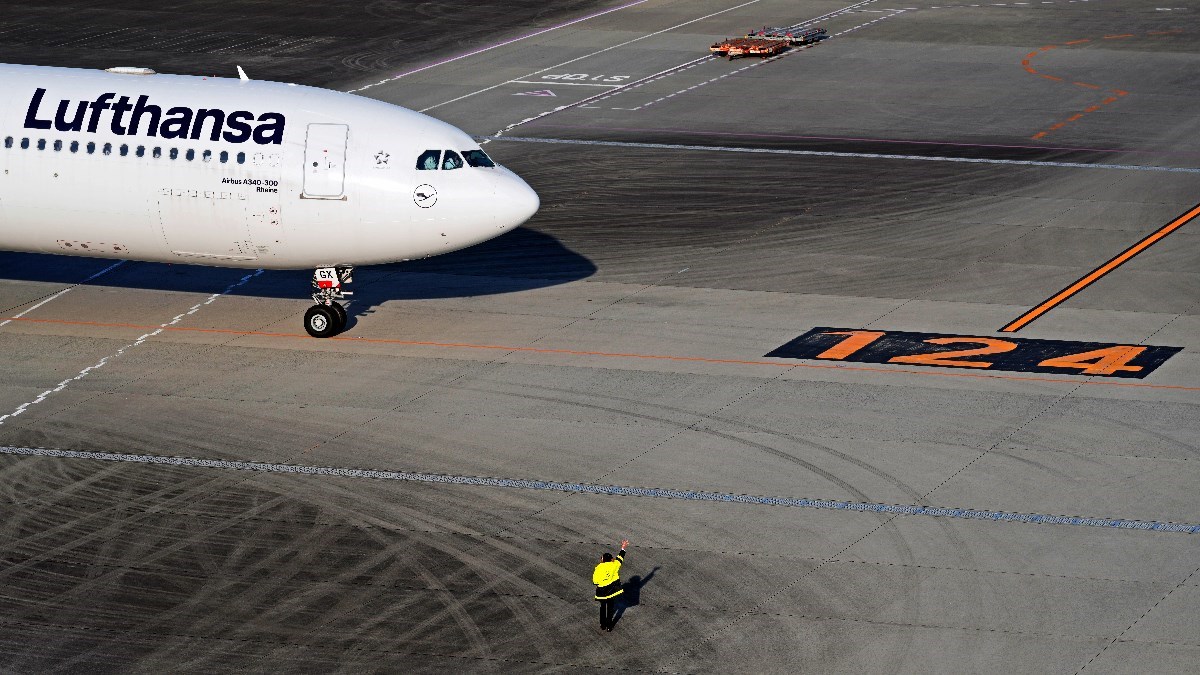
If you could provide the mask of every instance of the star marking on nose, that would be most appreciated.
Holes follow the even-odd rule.
[[[379,151],[375,156],[375,161],[378,166],[384,166],[388,165],[390,157],[389,153],[383,151]]]

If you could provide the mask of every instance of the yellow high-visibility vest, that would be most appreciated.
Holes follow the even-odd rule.
[[[593,582],[597,589],[594,599],[601,600],[606,600],[624,592],[619,583],[619,573],[624,555],[623,550],[614,560],[597,564],[593,573]]]

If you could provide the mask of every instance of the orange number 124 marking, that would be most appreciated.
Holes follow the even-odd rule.
[[[989,368],[996,364],[985,360],[963,360],[967,357],[1006,353],[1016,350],[1020,344],[1014,341],[985,337],[939,337],[922,340],[926,344],[943,345],[968,344],[981,346],[973,348],[927,353],[903,354],[891,357],[887,362],[905,364],[977,368]],[[1121,371],[1134,372],[1141,371],[1142,367],[1129,363],[1135,358],[1146,351],[1147,347],[1118,345],[1084,352],[1051,357],[1040,361],[1037,365],[1041,367],[1073,369],[1088,375],[1110,375]],[[831,360],[845,360],[884,337],[885,331],[855,330],[825,332],[825,335],[846,336],[841,341],[816,355],[816,359]]]

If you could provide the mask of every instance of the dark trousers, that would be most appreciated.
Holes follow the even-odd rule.
[[[612,627],[614,623],[614,617],[616,606],[616,597],[600,600],[600,625],[602,629],[608,629]]]

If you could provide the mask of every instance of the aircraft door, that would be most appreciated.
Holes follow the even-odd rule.
[[[303,197],[321,199],[344,199],[345,166],[348,132],[348,126],[343,124],[312,123],[308,125],[305,152]]]
[[[246,198],[245,194],[223,191],[209,191],[163,188],[158,197],[159,217],[162,234],[172,254],[184,257],[209,258],[232,260],[255,260],[257,255],[247,227]]]

